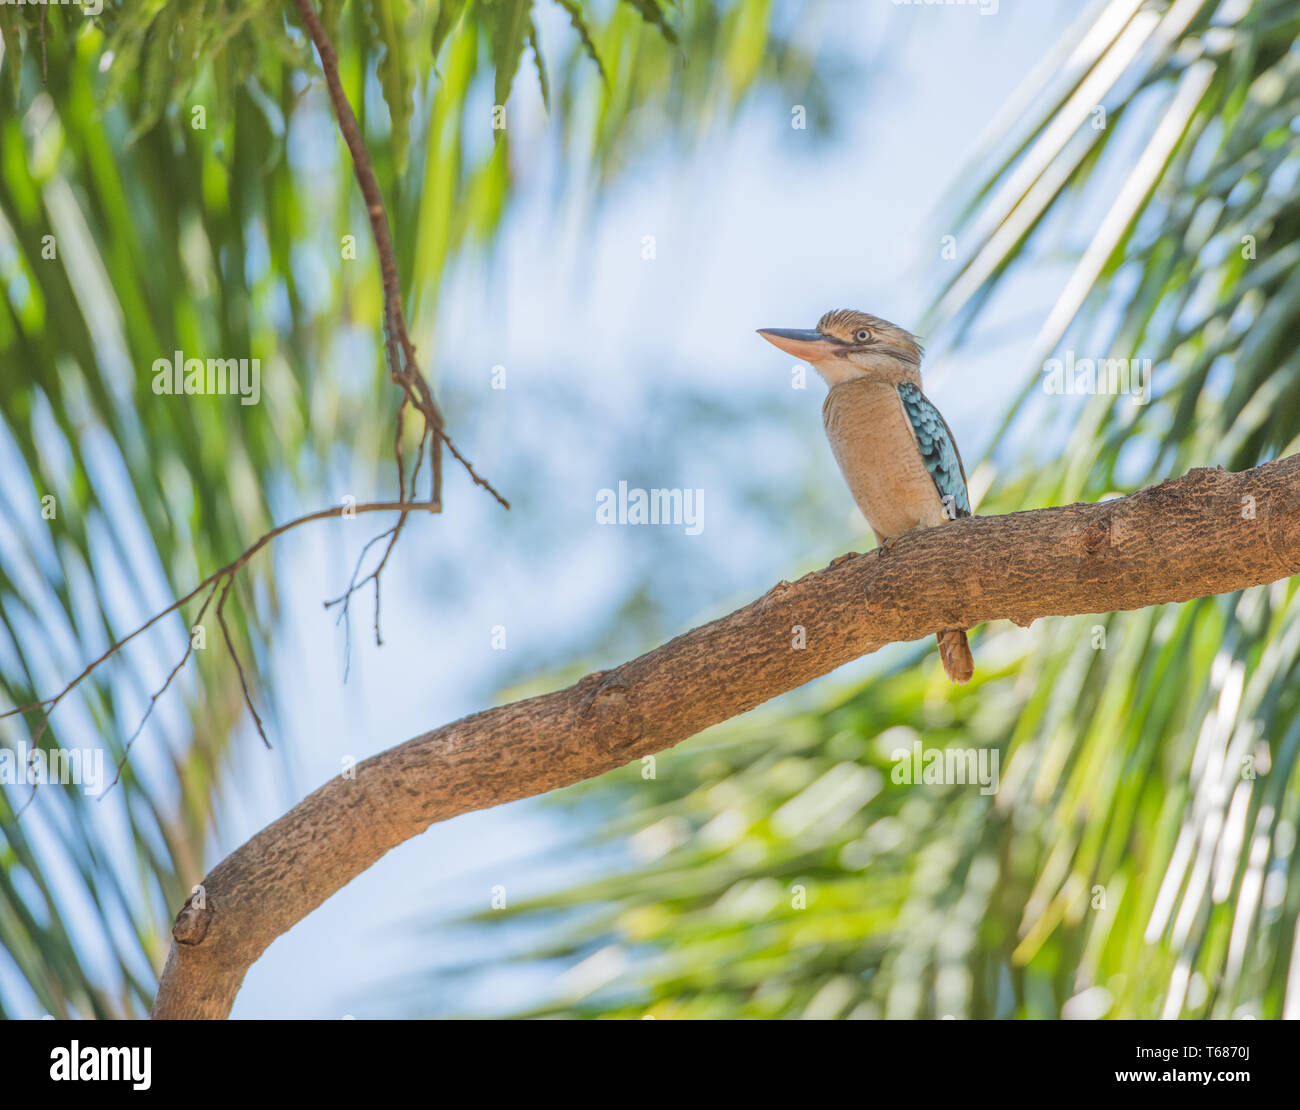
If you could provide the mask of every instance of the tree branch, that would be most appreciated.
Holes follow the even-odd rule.
[[[216,866],[203,881],[203,905],[188,901],[177,917],[153,1012],[156,1018],[226,1017],[247,970],[268,945],[388,851],[440,820],[576,783],[657,752],[888,644],[1002,618],[1027,626],[1040,617],[1136,609],[1263,585],[1300,572],[1300,454],[1238,474],[1207,468],[1120,499],[991,517],[974,517],[902,536],[885,557],[871,552],[776,587],[758,600],[607,672],[597,672],[562,690],[475,714],[376,755],[355,767],[355,777],[334,777]],[[792,650],[793,627],[804,627],[806,648]]]
[[[441,447],[445,445],[474,481],[508,510],[511,505],[488,481],[480,476],[447,435],[442,414],[418,365],[415,348],[409,336],[404,317],[398,268],[381,190],[359,124],[342,87],[337,53],[309,0],[293,0],[304,26],[319,56],[329,96],[341,134],[349,150],[355,174],[366,208],[379,261],[384,305],[385,354],[392,380],[402,388],[405,401],[418,410],[424,419],[425,432],[420,441],[420,453],[431,435],[432,487],[430,501],[441,503],[442,475]],[[413,471],[411,490],[401,489],[400,499],[416,500]],[[398,520],[398,534],[405,522],[405,514]],[[402,467],[399,442],[399,472]]]

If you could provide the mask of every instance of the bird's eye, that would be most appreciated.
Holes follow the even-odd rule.
[[[870,330],[864,328],[858,330],[855,334],[855,338],[857,342],[862,343],[868,342],[872,336]]]

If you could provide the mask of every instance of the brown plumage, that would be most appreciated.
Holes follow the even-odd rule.
[[[880,377],[860,377],[834,386],[823,403],[823,419],[828,441],[852,495],[875,534],[878,545],[884,550],[889,539],[918,527],[934,527],[947,523],[942,504],[934,494],[933,480],[915,446],[914,433],[906,419],[900,419],[901,407],[895,382],[906,376],[893,373]],[[973,659],[964,630],[944,630],[937,635],[940,658],[951,682],[965,685],[973,675]]]
[[[918,370],[924,350],[915,335],[875,315],[851,309],[840,309],[826,312],[818,322],[817,330],[843,343],[862,347],[856,337],[863,328],[870,333],[867,351],[886,353]]]
[[[823,410],[824,428],[841,472],[884,554],[893,538],[914,529],[938,526],[970,511],[965,472],[951,432],[940,413],[921,391],[920,363],[924,351],[915,335],[883,319],[858,310],[840,309],[824,313],[813,332],[796,329],[763,329],[760,334],[787,353],[811,363],[829,387]],[[952,629],[937,633],[940,658],[949,679],[963,685],[973,677],[973,659],[964,630]]]

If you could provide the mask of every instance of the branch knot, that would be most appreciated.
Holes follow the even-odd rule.
[[[212,915],[211,902],[205,899],[201,906],[196,904],[192,894],[177,916],[171,932],[176,943],[193,946],[201,944],[206,936]]]
[[[613,680],[601,684],[589,698],[581,716],[584,726],[591,730],[595,742],[605,751],[613,751],[631,745],[644,734],[644,721],[634,702],[630,688]]]

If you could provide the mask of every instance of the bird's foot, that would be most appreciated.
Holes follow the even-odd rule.
[[[827,569],[832,569],[840,565],[850,559],[858,557],[860,553],[851,551],[834,558],[828,565]]]
[[[877,545],[876,552],[879,557],[884,557],[891,553],[898,537],[881,538],[877,536]]]

